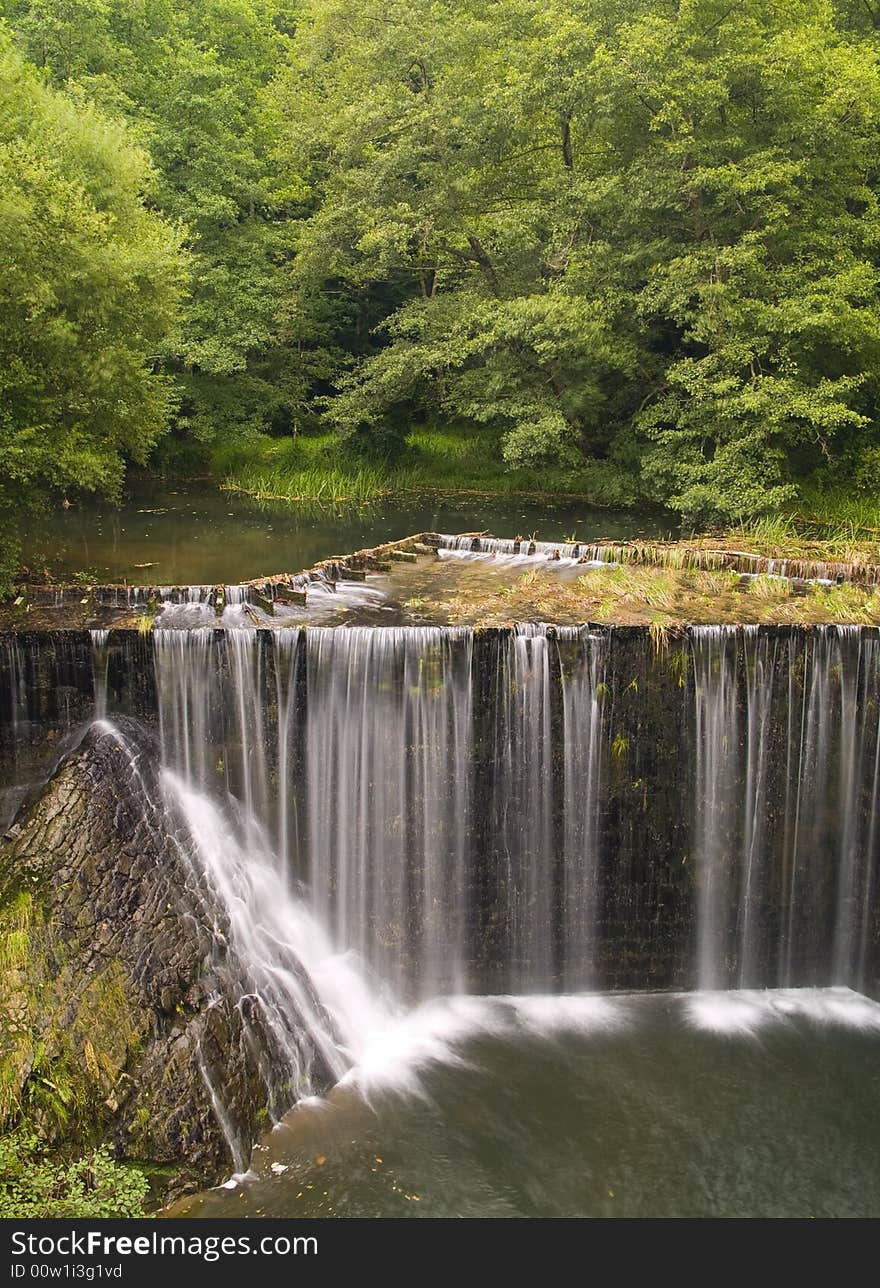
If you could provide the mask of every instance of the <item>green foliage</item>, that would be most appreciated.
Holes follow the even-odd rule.
[[[380,299],[386,313],[327,406],[327,419],[350,437],[375,433],[415,416],[450,417],[493,428],[510,465],[607,459],[639,476],[642,493],[675,507],[691,522],[736,519],[772,510],[794,498],[800,477],[873,434],[878,358],[876,143],[880,89],[875,42],[842,33],[824,2],[691,0],[680,5],[499,0],[494,4],[388,0],[381,12],[352,0],[307,0],[294,40],[291,66],[277,86],[291,166],[307,175],[320,199],[302,234],[293,282],[303,300],[331,290],[354,302]]]
[[[137,1168],[116,1163],[108,1146],[103,1146],[80,1158],[70,1161],[51,1157],[38,1137],[29,1128],[22,1127],[0,1137],[0,1217],[21,1219],[60,1218],[136,1217],[144,1215],[144,1202],[149,1186],[146,1178]]]
[[[329,503],[370,501],[385,495],[388,489],[387,479],[380,470],[362,468],[348,472],[330,468],[319,469],[305,468],[291,470],[247,468],[225,481],[222,486],[228,491],[242,491],[260,500],[323,501]]]
[[[15,516],[70,487],[114,495],[121,485],[125,459],[143,460],[165,427],[174,398],[170,380],[156,371],[157,360],[175,321],[183,277],[177,232],[147,208],[143,197],[153,181],[148,161],[124,130],[88,107],[46,88],[0,34],[0,537],[4,538],[0,583],[7,577],[14,557]]]
[[[338,438],[332,434],[301,435],[294,440],[277,439],[217,447],[211,454],[214,472],[224,478],[223,487],[262,498],[284,498],[296,501],[342,498],[363,502],[405,492],[441,492],[505,493],[578,497],[599,505],[622,506],[632,504],[635,494],[631,480],[608,461],[574,462],[571,466],[507,465],[495,450],[497,443],[489,430],[447,425],[440,428],[421,427],[406,434],[395,461],[365,462],[356,454],[341,452]]]
[[[19,46],[53,81],[129,123],[150,153],[157,173],[154,200],[166,217],[184,228],[191,259],[191,298],[175,343],[169,347],[167,369],[174,373],[183,392],[179,428],[197,439],[208,440],[286,427],[302,412],[303,379],[320,360],[314,353],[306,364],[296,357],[297,324],[287,310],[287,263],[292,253],[295,219],[308,193],[296,176],[276,165],[271,147],[279,127],[263,90],[285,58],[292,20],[284,5],[270,0],[68,0],[0,0],[0,13],[7,15]]]
[[[12,895],[0,911],[0,971],[18,971],[26,965],[33,914],[33,899],[30,891],[22,890]]]
[[[292,469],[376,470],[438,482],[440,456],[417,442],[425,427],[450,424],[470,437],[490,489],[545,475],[547,490],[584,490],[619,504],[648,499],[675,508],[690,525],[738,522],[795,509],[818,488],[873,496],[880,480],[877,142],[880,98],[878,9],[858,0],[680,0],[384,0],[299,0],[0,0],[14,43],[64,99],[21,71],[4,44],[5,75],[26,106],[4,109],[4,233],[10,232],[8,375],[22,362],[62,374],[26,411],[37,445],[23,438],[10,472],[14,491],[29,494],[28,469],[91,488],[117,486],[121,456],[142,456],[170,415],[169,375],[181,395],[165,465],[179,471],[222,459],[220,473],[263,468],[266,434],[287,444],[322,426],[337,437],[331,462],[293,461]],[[95,437],[114,440],[109,455],[75,439],[66,455],[43,424],[81,432],[82,384],[105,374],[120,391],[117,408],[96,408]],[[190,298],[176,330],[169,294],[169,228],[137,204],[145,190],[190,252]],[[128,309],[105,281],[128,267],[155,296]],[[93,263],[100,238],[125,241],[125,254]],[[15,323],[26,282],[34,335]],[[475,486],[459,461],[450,471],[450,485]],[[50,105],[63,129],[36,125]],[[95,156],[112,182],[98,194]]]

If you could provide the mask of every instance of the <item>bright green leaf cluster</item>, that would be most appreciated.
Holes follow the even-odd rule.
[[[880,10],[858,0],[492,0],[302,0],[293,8],[275,0],[0,0],[16,46],[57,89],[87,135],[124,121],[118,167],[133,169],[132,134],[151,157],[152,171],[130,180],[180,232],[190,263],[189,298],[180,323],[151,341],[156,366],[139,393],[167,402],[145,418],[135,408],[132,379],[122,383],[130,422],[152,426],[169,408],[159,374],[173,376],[179,393],[178,436],[241,453],[259,432],[289,437],[320,419],[346,442],[382,460],[406,459],[405,441],[425,426],[468,426],[493,448],[492,468],[564,471],[618,479],[618,493],[663,502],[698,524],[772,513],[811,482],[874,487],[880,343],[877,186]],[[41,319],[56,310],[40,341],[56,349],[72,343],[67,299],[53,305],[33,268],[39,237],[23,249],[17,291]],[[31,155],[11,158],[28,195],[8,190],[5,220],[53,229],[61,205],[73,219],[74,200],[36,201]],[[102,483],[107,464],[76,443],[73,474],[87,488]],[[65,136],[63,181],[76,183],[91,165],[71,129]],[[95,288],[74,257],[65,278],[71,295]],[[8,370],[29,361],[26,337],[17,337]],[[33,427],[38,442],[59,411],[51,404]],[[32,468],[30,444],[22,438],[13,470]],[[117,309],[94,338],[124,329]],[[47,235],[60,265],[68,243]],[[128,248],[147,255],[154,231]]]

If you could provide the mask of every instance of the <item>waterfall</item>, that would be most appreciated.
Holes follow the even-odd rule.
[[[564,799],[563,803],[564,835],[561,889],[559,893],[565,947],[562,966],[562,982],[566,993],[596,986],[599,976],[595,957],[598,932],[598,891],[602,786],[602,713],[605,688],[606,636],[583,633],[573,630],[556,632],[560,642],[563,719]]]
[[[247,630],[153,630],[162,747],[167,765],[201,790],[231,792],[271,837],[285,880],[304,883],[315,915],[340,949],[352,949],[402,996],[414,1000],[470,990],[519,992],[581,987],[591,981],[598,862],[603,638],[575,628],[555,631],[537,627],[494,635],[487,649],[470,628],[311,628],[264,633]]]
[[[349,955],[338,953],[298,892],[280,880],[275,853],[253,816],[236,812],[231,801],[224,810],[205,793],[192,787],[168,769],[163,771],[163,787],[175,813],[183,820],[199,878],[206,879],[214,899],[228,919],[229,946],[244,982],[237,990],[258,1009],[261,1025],[284,1068],[283,1092],[278,1100],[278,1075],[266,1079],[277,1088],[273,1110],[279,1114],[294,1100],[313,1091],[312,1064],[316,1057],[335,1082],[342,1076],[389,1013],[374,988]]]
[[[107,646],[110,631],[106,629],[91,629],[90,634],[92,642],[95,707],[95,717],[100,720],[106,717],[107,711],[107,689],[109,658]]]
[[[0,639],[0,763],[10,797],[37,778],[89,720],[131,716],[158,726],[164,810],[196,891],[204,890],[212,975],[239,1010],[274,1116],[331,1081],[360,1085],[372,1070],[433,1058],[432,1024],[485,1013],[478,997],[698,989],[694,1015],[720,1030],[751,1023],[758,990],[850,987],[877,996],[880,989],[880,817],[880,635],[870,628],[696,627],[659,641],[641,628],[562,628],[533,623],[512,629],[343,627],[239,628],[226,619],[220,626],[24,635]],[[199,1068],[238,1167],[248,1152],[224,1107],[223,1070],[216,1052],[198,1049]]]
[[[698,888],[698,920],[697,979],[700,989],[721,988],[725,957],[724,921],[729,908],[731,831],[735,824],[736,782],[733,764],[737,752],[738,722],[735,658],[730,657],[730,646],[737,636],[721,626],[695,628],[693,632],[695,703],[695,791],[696,799],[694,843]]]
[[[694,656],[695,718],[693,830],[698,900],[697,982],[705,989],[829,984],[865,987],[871,895],[877,861],[877,803],[880,762],[880,641],[874,631],[842,627],[795,633],[786,641],[756,628],[702,627],[689,632]]]
[[[211,802],[228,822],[201,828],[202,863],[216,869],[226,837],[231,863],[272,871],[278,905],[289,898],[319,925],[332,955],[347,954],[403,1004],[452,993],[511,994],[601,990],[850,986],[878,991],[878,795],[880,791],[880,638],[872,628],[694,628],[660,643],[638,628],[299,627],[268,631],[224,626],[183,629],[5,638],[0,653],[0,751],[7,780],[30,783],[66,734],[90,714],[119,711],[158,723],[163,763],[190,815],[197,801]],[[151,654],[155,675],[148,683],[143,663]],[[218,883],[224,901],[236,886]]]
[[[93,727],[120,747],[138,784],[147,819],[181,862],[189,895],[196,900],[196,919],[210,946],[204,963],[210,986],[207,1011],[232,1006],[240,1016],[241,1040],[253,1057],[271,1118],[277,1122],[292,1103],[340,1080],[359,1061],[395,1016],[380,983],[362,970],[353,955],[337,952],[298,889],[287,884],[279,870],[276,855],[256,817],[233,798],[208,794],[166,766],[156,775],[129,723],[98,719]],[[230,1049],[217,1048],[209,1022],[195,1052],[198,1068],[236,1167],[244,1171],[253,1142],[241,1132],[224,1094],[224,1076]]]
[[[767,819],[765,798],[770,744],[769,723],[773,708],[773,671],[777,654],[776,646],[764,648],[756,626],[743,629],[743,642],[746,694],[746,769],[742,810],[743,852],[740,905],[741,946],[738,985],[742,990],[752,987],[760,978],[758,938],[766,872],[765,832]]]
[[[185,631],[155,628],[152,633],[153,653],[159,698],[158,709],[161,742],[164,762],[178,769],[186,781],[204,789],[208,788],[209,727],[217,707],[215,650],[214,632],[208,628]]]
[[[442,535],[438,539],[438,553],[441,559],[467,559],[492,560],[509,564],[528,563],[551,561],[558,565],[575,565],[584,555],[589,559],[595,547],[570,542],[552,543],[525,538],[513,540],[493,538]]]
[[[471,632],[424,627],[407,629],[317,628],[307,635],[305,746],[304,751],[308,878],[316,912],[340,943],[352,946],[400,991],[424,997],[464,987],[466,846],[469,830],[468,766],[471,752]]]

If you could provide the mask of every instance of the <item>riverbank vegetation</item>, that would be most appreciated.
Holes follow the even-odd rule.
[[[227,453],[216,451],[213,465],[224,489],[249,495],[259,500],[341,500],[364,502],[407,492],[424,493],[434,491],[496,495],[512,494],[554,498],[591,499],[593,504],[626,506],[634,503],[636,493],[611,477],[600,467],[510,467],[492,457],[493,441],[490,434],[450,426],[409,431],[394,462],[380,463],[341,455],[338,437],[331,433],[302,435],[294,439],[262,439],[247,448],[244,456],[238,447]]]
[[[146,458],[170,474],[204,471],[253,496],[362,500],[403,487],[569,493],[598,504],[660,504],[691,529],[783,514],[859,528],[880,527],[878,236],[878,33],[870,9],[847,1],[713,0],[500,0],[491,6],[390,0],[379,8],[350,0],[162,0],[146,7],[135,0],[0,0],[2,31],[5,418],[0,432],[8,566],[13,522],[24,506],[117,490],[125,461]]]
[[[0,1136],[0,1218],[24,1219],[117,1217],[122,1218],[142,1216],[150,1184],[144,1173],[134,1167],[116,1162],[106,1146],[72,1159],[60,1159],[56,1151],[47,1151],[45,1141],[32,1129],[20,1126],[16,1131]]]
[[[152,445],[165,432],[176,403],[173,378],[159,370],[154,357],[175,327],[184,281],[179,232],[144,204],[153,178],[148,157],[122,127],[87,103],[50,90],[0,34],[0,462],[0,584],[13,561],[15,524],[21,515],[77,489],[118,494],[126,460],[145,461]]]

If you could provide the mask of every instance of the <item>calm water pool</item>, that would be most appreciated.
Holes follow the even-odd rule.
[[[254,1152],[252,1170],[242,1183],[208,1192],[181,1205],[175,1215],[307,1217],[334,1216],[875,1216],[880,1214],[880,1007],[845,990],[801,990],[782,993],[615,997],[460,998],[419,1008],[377,1041],[368,1061],[323,1101],[302,1102]]]
[[[657,517],[622,511],[598,510],[567,502],[557,505],[518,498],[442,497],[399,497],[371,507],[319,513],[289,503],[259,504],[239,494],[223,492],[208,482],[172,488],[154,481],[133,485],[130,496],[119,509],[104,505],[75,507],[34,522],[24,541],[24,561],[38,579],[44,569],[58,579],[84,573],[93,582],[181,584],[236,583],[279,571],[297,572],[324,558],[420,531],[487,531],[499,536],[538,535],[559,541],[570,534],[581,540],[661,536],[668,530]]]

